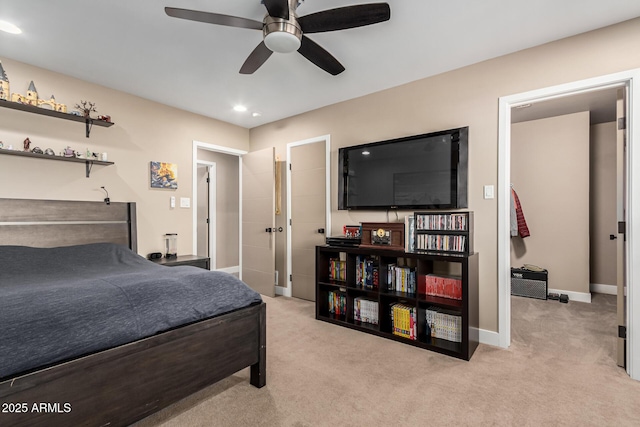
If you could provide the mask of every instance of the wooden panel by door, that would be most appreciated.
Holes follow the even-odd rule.
[[[273,232],[275,228],[275,149],[274,147],[244,154],[242,160],[242,280],[248,284],[251,288],[266,296],[275,296],[275,236]]]
[[[326,225],[326,145],[325,141],[291,147],[291,213],[292,223],[291,227],[292,273],[292,297],[315,301],[315,246],[325,244],[325,232],[320,230],[324,230]]]

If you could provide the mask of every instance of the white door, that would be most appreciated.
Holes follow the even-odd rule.
[[[294,146],[290,150],[291,212],[291,287],[293,297],[315,301],[315,246],[325,244],[326,226],[326,140]]]
[[[275,272],[275,148],[269,148],[248,153],[242,156],[242,280],[259,293],[271,297],[275,296],[275,286],[274,282]]]

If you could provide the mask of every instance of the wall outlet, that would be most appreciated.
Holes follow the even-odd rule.
[[[186,198],[182,197],[180,199],[180,207],[183,208],[190,208],[190,198]]]
[[[176,200],[175,196],[171,196],[170,199],[170,206],[171,208],[175,208],[176,204]]]

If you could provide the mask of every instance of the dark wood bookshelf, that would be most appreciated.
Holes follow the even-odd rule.
[[[465,360],[470,360],[478,344],[479,310],[478,305],[478,253],[451,254],[444,252],[437,253],[411,252],[381,248],[358,247],[316,246],[316,319],[344,327],[371,334]],[[416,283],[419,276],[437,273],[439,268],[448,267],[447,263],[454,263],[453,270],[461,272],[462,299],[459,300],[422,294],[388,290],[387,271],[389,265],[405,263],[414,266],[416,274]],[[426,311],[430,308],[444,309],[446,313],[458,316],[461,326],[461,343],[429,336],[427,332]],[[390,305],[399,303],[416,309],[416,340],[393,334]],[[357,257],[370,257],[375,260],[375,266],[378,270],[378,283],[375,289],[366,288],[356,282]],[[363,323],[354,319],[354,299],[361,297],[378,302],[378,324]],[[329,280],[330,260],[337,258],[346,260],[346,281]],[[346,296],[346,313],[337,315],[329,311],[329,292],[339,293]]]

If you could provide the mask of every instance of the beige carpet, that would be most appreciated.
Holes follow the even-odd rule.
[[[392,341],[314,320],[314,303],[281,297],[267,299],[267,386],[257,390],[249,384],[248,368],[137,423],[135,427],[166,426],[428,426],[455,425],[543,426],[556,425],[583,426],[640,426],[640,382],[633,381],[615,363],[615,297],[595,294],[592,304],[573,302],[568,304],[512,296],[512,345],[508,350],[480,345],[469,363]]]

